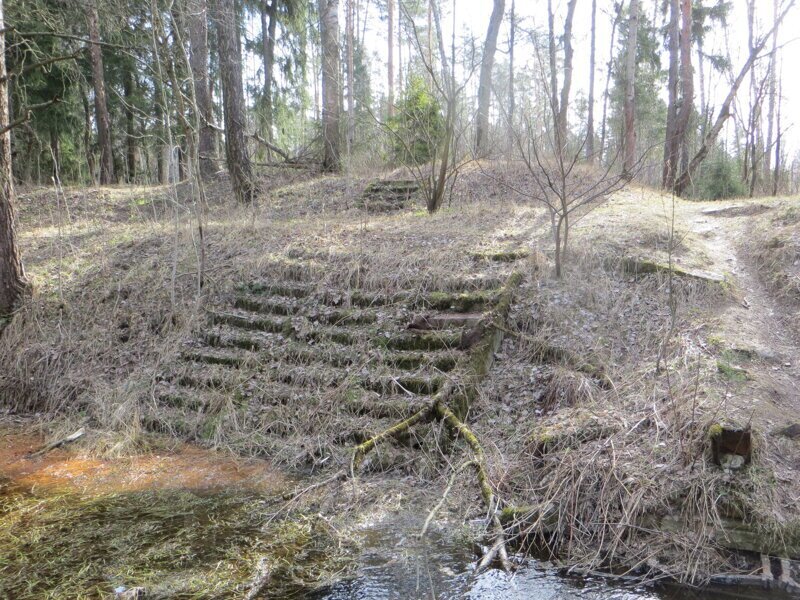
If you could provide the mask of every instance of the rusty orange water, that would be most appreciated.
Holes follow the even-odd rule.
[[[120,459],[104,459],[91,457],[71,448],[55,449],[37,458],[31,455],[44,446],[44,440],[38,435],[7,428],[0,427],[0,476],[26,488],[42,488],[98,494],[102,493],[170,489],[218,490],[236,487],[264,492],[274,492],[288,485],[286,478],[264,460],[239,460],[225,454],[185,444],[173,450]]]

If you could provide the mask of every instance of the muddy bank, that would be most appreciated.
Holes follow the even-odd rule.
[[[144,587],[148,598],[233,598],[245,595],[262,564],[270,565],[272,590],[289,598],[326,584],[348,568],[347,544],[319,517],[306,513],[301,505],[288,509],[284,496],[295,484],[262,461],[238,461],[220,454],[184,445],[172,451],[117,460],[102,460],[65,449],[54,450],[39,458],[30,455],[43,444],[38,436],[5,430],[0,433],[0,598],[28,599],[53,598],[111,598],[116,590]]]

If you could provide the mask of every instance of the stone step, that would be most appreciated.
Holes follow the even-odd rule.
[[[442,351],[420,352],[406,351],[402,351],[386,353],[382,357],[382,362],[387,365],[398,369],[409,370],[414,370],[422,368],[431,367],[439,371],[448,372],[454,369],[461,354],[458,351],[448,350]]]
[[[311,297],[315,293],[315,289],[314,285],[290,282],[261,280],[259,281],[254,281],[236,286],[236,291],[242,293],[248,293],[261,295],[300,299]]]
[[[374,341],[377,345],[381,345],[393,350],[412,351],[420,351],[451,350],[458,349],[461,341],[461,332],[454,330],[444,330],[440,331],[431,331],[417,332],[411,331],[391,336],[383,339],[379,338]]]
[[[291,333],[291,320],[287,318],[272,318],[256,315],[250,312],[239,309],[231,309],[224,311],[209,311],[208,313],[210,324],[215,325],[223,324],[245,330],[258,331],[280,334],[288,337]]]

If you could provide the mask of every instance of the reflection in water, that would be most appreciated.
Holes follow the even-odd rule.
[[[748,590],[726,589],[715,591],[693,592],[684,588],[656,591],[639,587],[622,587],[612,585],[603,580],[563,577],[547,563],[529,560],[510,576],[498,570],[489,571],[476,578],[472,576],[474,560],[464,539],[446,535],[443,530],[429,532],[424,540],[420,540],[412,533],[419,530],[419,524],[402,517],[394,517],[389,520],[371,525],[363,531],[362,550],[356,575],[309,596],[315,600],[407,600],[420,599],[453,600],[458,599],[505,600],[719,600],[768,598],[777,600],[777,595]]]

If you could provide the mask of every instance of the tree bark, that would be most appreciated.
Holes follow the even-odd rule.
[[[685,168],[688,157],[687,132],[689,123],[694,105],[694,76],[691,59],[692,55],[691,49],[692,31],[692,0],[681,0],[680,62],[681,102],[676,118],[674,133],[676,144],[676,160],[675,167],[670,173],[669,184],[671,188],[675,175],[673,174],[679,171],[677,161],[682,160],[681,168]]]
[[[200,176],[205,180],[209,180],[214,174],[216,169],[213,158],[215,153],[214,142],[215,133],[213,128],[212,99],[209,86],[209,48],[208,44],[207,7],[206,0],[192,0],[189,9],[188,22],[190,49],[190,66],[194,83],[194,91],[199,119],[200,127],[198,134],[198,148]]]
[[[347,155],[351,154],[354,141],[355,131],[355,106],[354,83],[354,0],[346,0],[346,51],[347,73],[347,134],[346,139]]]
[[[717,117],[705,136],[698,151],[676,181],[675,190],[678,195],[683,194],[691,184],[693,175],[706,157],[730,115],[730,110],[739,88],[758,57],[775,28],[778,27],[788,12],[794,5],[796,0],[789,0],[780,15],[776,18],[772,29],[753,47],[748,58],[733,83],[721,107]]]
[[[340,80],[340,71],[338,8],[338,0],[319,0],[320,29],[322,52],[322,96],[323,108],[322,112],[323,132],[323,159],[322,166],[324,171],[333,172],[340,170],[340,134],[339,130],[341,89]]]
[[[623,172],[628,179],[632,178],[635,161],[636,145],[635,114],[635,86],[636,56],[639,19],[639,0],[631,0],[630,9],[628,35],[626,54],[625,83],[624,110],[624,149]]]
[[[678,109],[680,38],[680,0],[670,0],[670,17],[668,27],[668,45],[669,53],[667,118],[665,130],[665,138],[662,177],[662,187],[666,189],[671,187],[674,182],[678,165],[678,139],[676,132]]]
[[[214,0],[217,40],[223,97],[226,160],[235,196],[240,203],[250,203],[254,201],[256,191],[253,178],[250,160],[247,152],[245,140],[245,129],[246,121],[242,77],[242,65],[240,39],[235,4],[230,0]]]
[[[126,163],[127,173],[126,182],[131,183],[135,181],[137,167],[136,162],[136,153],[137,149],[136,140],[137,135],[136,130],[135,116],[133,108],[134,96],[136,88],[136,79],[132,63],[124,74],[123,87],[123,93],[125,100],[126,140]]]
[[[98,134],[98,140],[100,151],[100,172],[99,181],[100,185],[105,185],[115,183],[114,161],[111,134],[110,117],[108,112],[103,61],[100,43],[99,24],[99,18],[96,3],[92,2],[87,8],[87,18],[90,41],[90,58],[95,99],[95,112]]]
[[[610,93],[610,86],[614,63],[614,53],[617,29],[622,16],[622,3],[618,3],[617,10],[612,25],[612,29],[610,39],[610,44],[609,57],[606,72],[606,79],[603,100],[603,106],[601,124],[601,135],[598,162],[602,164],[605,150],[607,127],[607,112]]]
[[[563,39],[564,47],[564,62],[563,66],[564,76],[564,80],[562,85],[559,109],[558,130],[561,137],[560,148],[565,151],[568,138],[568,118],[569,98],[572,80],[574,50],[572,44],[572,28],[577,0],[569,0],[567,6],[567,14],[565,20]]]
[[[775,135],[774,126],[776,111],[776,98],[777,86],[776,75],[777,47],[778,27],[773,31],[772,40],[772,48],[770,56],[769,73],[768,110],[768,126],[766,143],[765,166],[765,172],[768,176],[771,172],[771,160],[773,141]],[[779,0],[773,0],[773,18],[777,18],[779,11]]]
[[[513,141],[514,127],[514,119],[516,107],[514,66],[516,28],[516,21],[515,0],[512,0],[511,8],[509,40],[508,48],[509,58],[509,88],[508,93],[509,97],[508,116],[508,139]]]
[[[394,116],[394,0],[387,0],[388,24],[387,46],[388,56],[387,65],[388,73],[388,111],[389,117]]]
[[[11,141],[10,129],[0,134],[0,316],[8,316],[17,306],[28,285],[16,240],[16,227],[14,206],[15,196],[12,168]],[[5,32],[3,2],[0,0],[0,129],[5,129],[10,123],[8,108],[8,84],[5,59]]]
[[[489,119],[489,112],[491,96],[492,74],[498,35],[505,8],[505,0],[494,0],[482,56],[478,94],[478,117],[476,129],[476,139],[475,148],[478,155],[485,152],[488,137]]]
[[[589,162],[593,163],[595,159],[595,136],[594,121],[595,87],[596,55],[596,20],[597,0],[592,0],[591,18],[590,51],[589,93],[588,100],[587,123],[586,156]]]

